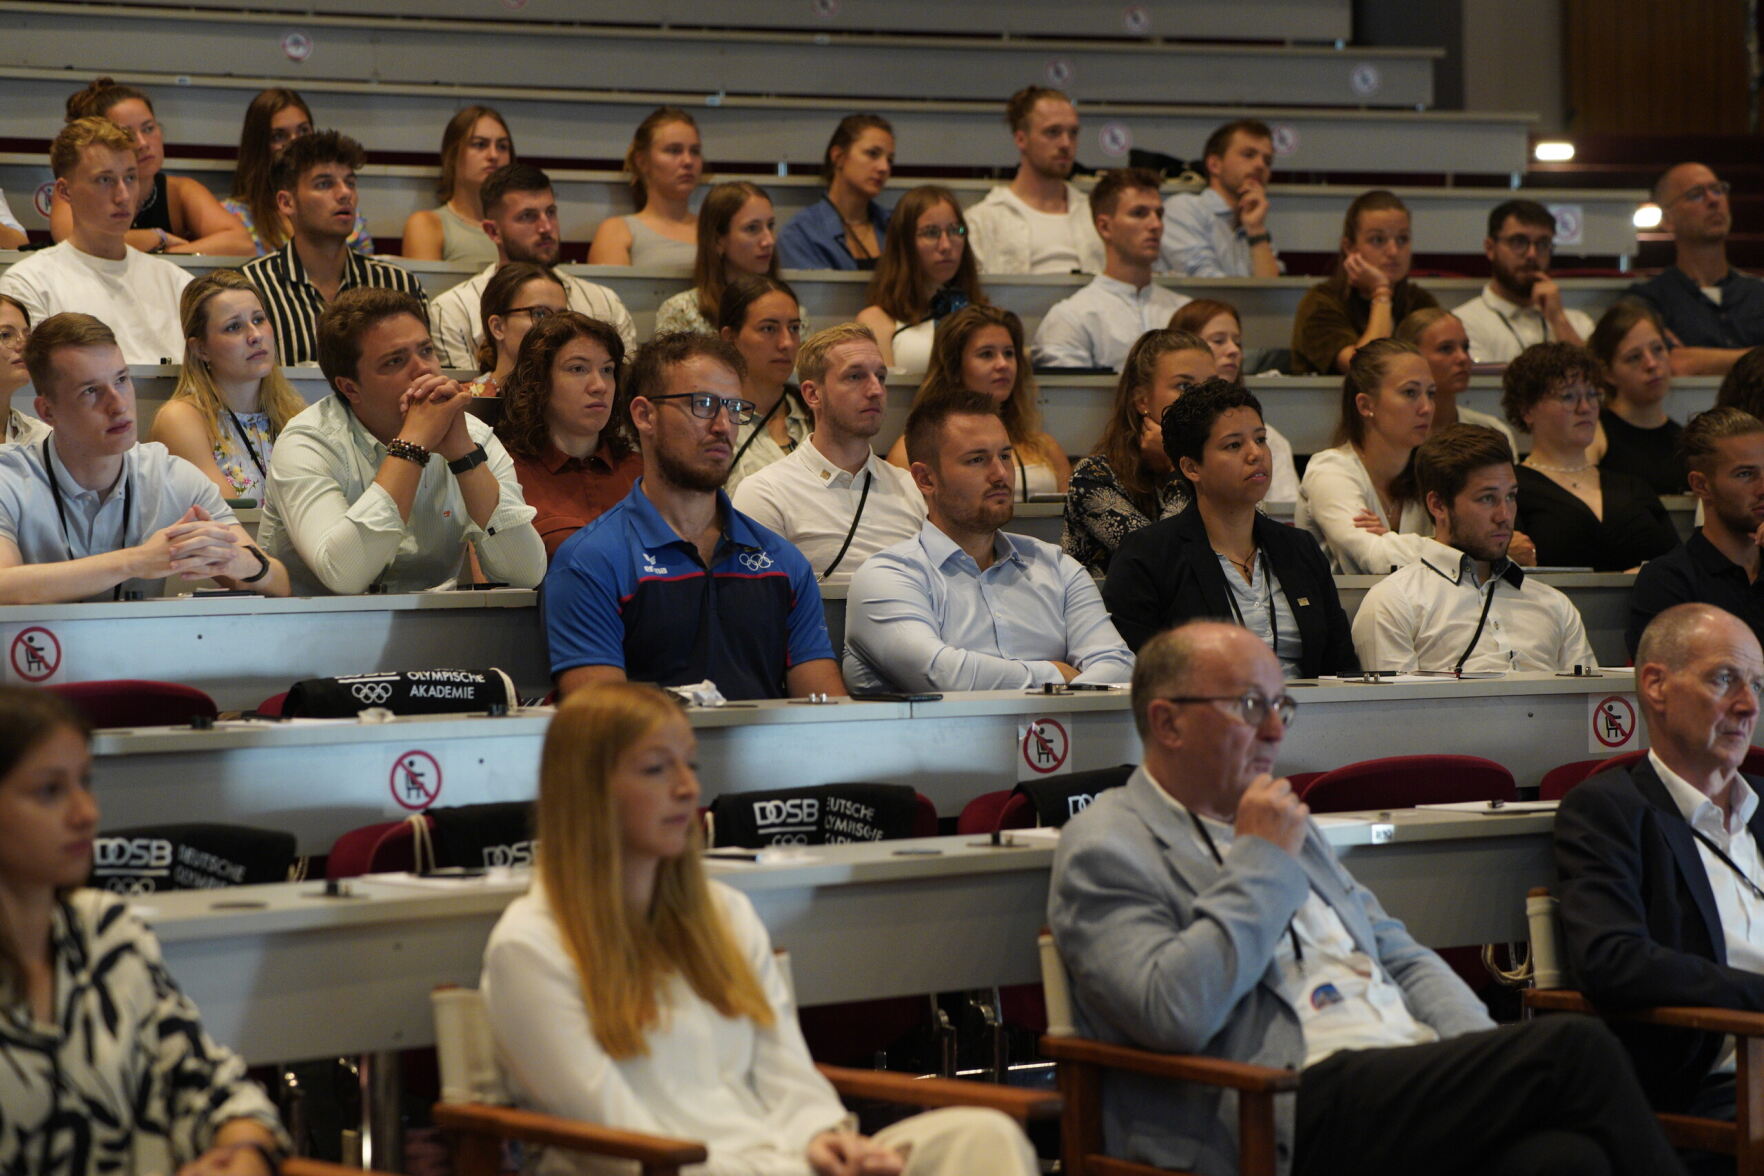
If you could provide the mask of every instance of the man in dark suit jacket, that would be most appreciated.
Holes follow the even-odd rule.
[[[1595,1005],[1612,1010],[1660,1005],[1701,1005],[1764,1011],[1764,869],[1758,852],[1764,833],[1756,782],[1738,772],[1749,748],[1764,684],[1764,654],[1749,626],[1714,606],[1689,602],[1655,616],[1643,634],[1636,655],[1636,692],[1652,745],[1649,756],[1629,767],[1609,770],[1571,790],[1561,805],[1554,830],[1561,913],[1569,971]],[[1656,1107],[1732,1115],[1731,1048],[1720,1035],[1615,1024]]]

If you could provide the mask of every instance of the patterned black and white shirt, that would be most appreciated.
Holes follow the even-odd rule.
[[[1121,541],[1129,534],[1149,524],[1178,515],[1189,504],[1186,489],[1178,479],[1170,478],[1159,491],[1159,513],[1156,519],[1149,518],[1129,498],[1106,458],[1095,454],[1080,461],[1073,469],[1067,494],[1060,547],[1095,575],[1105,575],[1110,561]]]
[[[264,308],[275,331],[277,362],[283,366],[317,362],[316,325],[327,304],[318,289],[309,280],[292,240],[282,248],[244,264],[243,272],[262,293]],[[426,302],[426,293],[415,275],[400,267],[345,250],[345,272],[338,293],[360,286],[387,288],[409,293]]]
[[[0,993],[0,1174],[7,1176],[83,1176],[100,1173],[172,1173],[207,1150],[215,1131],[230,1120],[248,1118],[264,1124],[287,1146],[273,1107],[261,1089],[247,1078],[245,1061],[204,1034],[196,1009],[165,970],[156,938],[116,895],[80,889],[58,906],[53,922],[54,1024],[37,1023],[26,1001]]]

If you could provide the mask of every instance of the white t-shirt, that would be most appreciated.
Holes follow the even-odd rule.
[[[93,314],[113,330],[128,365],[148,365],[182,362],[185,344],[179,319],[179,299],[192,277],[189,272],[170,262],[126,246],[124,259],[112,261],[79,251],[69,240],[34,253],[0,275],[0,292],[14,297],[27,308],[33,326],[64,310]]]
[[[1073,237],[1071,218],[1064,214],[1050,214],[1038,211],[1024,205],[1023,210],[1029,233],[1030,273],[1071,273],[1081,268],[1079,253]]]

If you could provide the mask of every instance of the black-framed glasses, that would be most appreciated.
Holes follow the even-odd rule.
[[[1695,185],[1676,196],[1669,204],[1687,200],[1701,203],[1707,200],[1725,197],[1732,191],[1732,185],[1724,180]]]
[[[753,402],[736,398],[721,398],[709,392],[652,395],[645,398],[654,401],[684,399],[689,401],[688,407],[692,415],[700,419],[714,420],[719,411],[726,410],[738,425],[747,425],[753,421],[757,406]]]
[[[1499,239],[1499,243],[1508,250],[1521,256],[1534,248],[1540,255],[1547,255],[1553,252],[1553,237],[1532,237],[1516,233]]]
[[[1232,705],[1220,708],[1252,727],[1259,727],[1271,712],[1277,714],[1284,727],[1291,727],[1295,719],[1299,703],[1291,696],[1284,693],[1271,700],[1253,689],[1238,696],[1162,696],[1164,701],[1179,703],[1223,703]]]
[[[511,307],[504,313],[504,317],[510,315],[524,313],[530,316],[532,323],[537,324],[544,321],[552,315],[560,312],[556,308],[542,305],[534,305],[530,306]]]

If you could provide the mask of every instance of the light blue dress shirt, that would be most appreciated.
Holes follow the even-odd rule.
[[[1246,231],[1236,222],[1235,212],[1216,191],[1209,187],[1197,193],[1177,193],[1165,201],[1164,234],[1159,263],[1160,271],[1200,277],[1253,277],[1252,248],[1248,242]]]
[[[1064,681],[1055,660],[1080,670],[1077,682],[1129,683],[1135,661],[1112,623],[1092,578],[1081,565],[1052,545],[1028,536],[998,532],[994,540],[994,563],[984,570],[936,526],[928,522],[917,536],[871,555],[853,576],[848,593],[844,676],[853,693],[890,689],[950,691],[1026,688]]]

